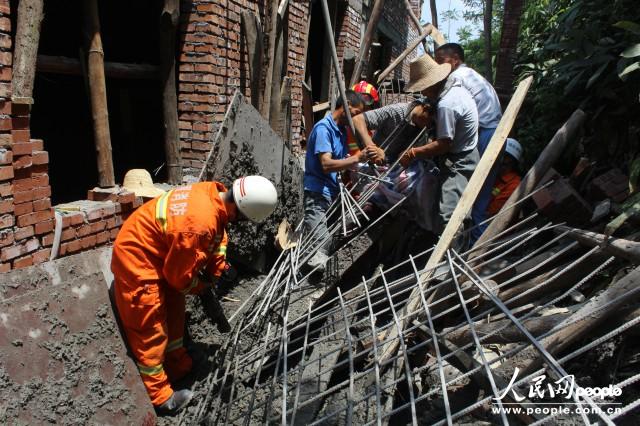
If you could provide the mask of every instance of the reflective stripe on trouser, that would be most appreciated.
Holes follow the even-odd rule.
[[[185,299],[183,295],[164,284],[131,285],[116,278],[114,295],[117,308],[129,346],[136,361],[141,377],[152,403],[158,407],[172,396],[173,390],[169,382],[181,378],[190,371],[192,364],[191,359],[182,345],[185,319]]]

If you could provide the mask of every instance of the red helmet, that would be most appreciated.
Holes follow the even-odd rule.
[[[365,99],[365,104],[368,106],[372,105],[375,102],[379,102],[379,95],[377,89],[371,84],[363,80],[353,86],[352,90],[362,95],[369,95],[364,97]],[[366,98],[371,99],[368,103]]]

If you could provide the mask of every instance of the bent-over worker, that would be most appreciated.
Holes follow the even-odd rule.
[[[451,66],[447,63],[438,64],[428,55],[424,55],[410,63],[410,82],[404,87],[407,92],[420,92],[430,99],[438,99],[436,118],[436,139],[423,146],[409,149],[401,159],[401,164],[406,168],[415,158],[427,158],[438,157],[440,170],[439,177],[441,184],[439,200],[440,232],[450,219],[479,160],[477,148],[478,118],[477,108],[469,92],[463,88],[459,80],[450,77]]]
[[[218,182],[203,182],[176,188],[144,204],[125,221],[115,241],[111,266],[115,279],[114,297],[128,343],[135,359],[143,382],[154,406],[159,414],[174,414],[187,405],[193,394],[189,389],[174,391],[171,384],[185,376],[192,370],[192,360],[183,344],[186,294],[200,294],[210,288],[226,269],[226,227],[228,223],[246,219],[256,222],[262,221],[274,211],[277,201],[277,191],[270,181],[260,176],[247,176],[234,181],[231,192]]]

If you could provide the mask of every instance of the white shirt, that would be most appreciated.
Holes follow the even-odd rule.
[[[470,93],[477,106],[478,113],[479,127],[484,128],[496,128],[502,116],[500,103],[496,92],[492,85],[481,75],[477,72],[463,63],[451,75],[460,80],[462,84]]]
[[[437,109],[436,132],[437,139],[452,139],[451,153],[458,153],[471,151],[477,146],[478,136],[478,114],[476,105],[468,90],[463,87],[459,79],[449,79],[440,96]]]

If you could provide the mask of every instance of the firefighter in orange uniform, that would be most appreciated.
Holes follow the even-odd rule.
[[[226,223],[242,220],[262,221],[274,211],[277,201],[277,191],[270,181],[260,176],[248,176],[235,180],[230,192],[219,182],[202,182],[176,188],[144,204],[126,220],[115,241],[111,267],[115,277],[114,297],[127,339],[147,391],[158,414],[174,414],[186,406],[193,396],[189,389],[174,391],[170,384],[188,374],[192,367],[192,360],[183,345],[186,294],[202,294],[226,269]]]
[[[502,208],[511,195],[517,188],[521,182],[521,178],[518,172],[518,167],[521,162],[523,149],[519,142],[509,137],[506,141],[505,153],[503,157],[498,176],[492,190],[492,197],[487,210],[488,216],[492,216],[498,213]]]

